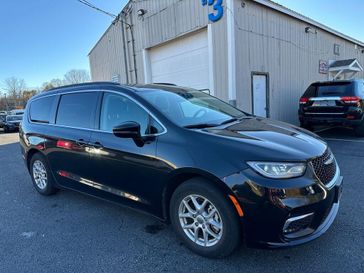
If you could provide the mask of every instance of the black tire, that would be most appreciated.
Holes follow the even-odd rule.
[[[359,137],[364,137],[364,121],[362,121],[360,125],[355,128],[355,135]]]
[[[47,196],[55,194],[58,190],[55,185],[55,181],[54,180],[51,172],[46,160],[44,156],[39,153],[37,153],[32,156],[29,166],[31,176],[33,183],[33,185],[38,192],[43,195]],[[34,172],[35,164],[39,166],[43,165],[45,171],[46,177],[46,182],[44,183],[44,187],[42,187],[38,184],[36,180],[37,174],[36,176]]]
[[[4,133],[8,133],[9,131],[7,127],[5,125],[4,129]]]
[[[221,258],[229,255],[241,244],[241,226],[239,217],[233,205],[225,194],[215,186],[204,179],[195,178],[185,182],[176,189],[172,196],[170,204],[170,217],[173,228],[182,241],[189,249],[198,254],[210,258]],[[208,199],[213,206],[207,205],[211,208],[215,207],[219,213],[213,217],[221,218],[222,222],[221,237],[214,245],[208,246],[202,246],[190,239],[182,227],[182,223],[180,222],[179,211],[184,199],[192,195]],[[201,224],[199,232],[202,238],[203,235],[208,228],[210,232],[213,228],[207,221],[199,224]],[[202,216],[198,216],[194,219],[188,218],[197,226],[197,218]],[[216,218],[210,219],[214,221]]]

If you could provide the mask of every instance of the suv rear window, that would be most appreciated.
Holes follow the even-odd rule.
[[[334,97],[351,96],[355,96],[355,84],[351,82],[334,82],[330,83],[326,83],[314,84],[309,87],[306,91],[304,95],[304,97]]]
[[[46,123],[50,123],[51,114],[56,98],[55,96],[51,96],[49,97],[41,98],[36,100],[31,103],[30,108],[30,120],[34,122]]]
[[[94,114],[96,111],[97,101],[98,97],[98,93],[95,92],[89,93],[78,93],[72,94],[62,95],[59,105],[57,115],[56,124],[61,125],[80,128],[94,128]]]

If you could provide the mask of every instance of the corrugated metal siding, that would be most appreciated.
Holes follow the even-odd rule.
[[[237,102],[239,107],[247,112],[251,112],[252,101],[251,96],[251,72],[265,72],[269,74],[270,83],[269,88],[271,118],[298,124],[297,116],[298,100],[309,84],[315,81],[328,79],[328,75],[319,74],[319,60],[331,60],[355,58],[364,66],[364,56],[360,51],[355,49],[353,43],[320,29],[317,34],[305,33],[305,28],[309,24],[249,0],[244,1],[246,7],[242,7],[240,0],[235,0],[236,56]],[[131,12],[124,20],[133,25],[138,83],[144,83],[144,73],[143,50],[153,47],[206,27],[208,23],[208,13],[213,11],[202,6],[200,0],[159,0],[147,1],[139,0],[130,2]],[[127,65],[127,72],[130,84],[136,82],[133,56],[132,39],[130,29],[123,24],[119,23],[111,26],[89,55],[92,80],[111,80],[113,76],[120,75],[122,83],[126,83],[125,61]],[[220,21],[211,25],[212,30],[214,87],[215,95],[227,101],[228,97],[227,28],[226,17],[230,11],[225,9],[225,15]],[[122,26],[125,31],[125,41],[127,60],[124,60]],[[341,55],[337,56],[333,54],[334,43],[340,45]],[[140,8],[148,11],[142,18],[138,18],[136,13]],[[362,72],[358,77],[364,77]]]
[[[124,19],[127,23],[135,25],[133,28],[135,41],[136,67],[139,83],[144,83],[145,76],[144,75],[143,50],[159,45],[174,39],[180,37],[207,27],[208,21],[208,13],[212,12],[212,7],[207,8],[201,5],[201,1],[191,0],[163,0],[159,1],[138,1],[128,4],[132,6],[131,13]],[[92,79],[96,81],[105,80],[111,80],[113,76],[119,74],[121,77],[121,83],[126,83],[125,63],[123,51],[123,40],[121,28],[124,27],[125,31],[125,43],[127,54],[127,60],[129,83],[136,83],[133,61],[132,52],[131,34],[130,29],[123,24],[119,23],[111,26],[93,49],[89,55]],[[224,17],[220,22],[212,24],[212,31],[214,50],[213,61],[216,96],[227,100],[227,65],[226,54],[227,50],[226,37],[226,21]],[[148,12],[140,19],[136,14],[139,9],[143,9]]]
[[[269,73],[270,85],[270,107],[271,117],[277,119],[297,124],[298,120],[297,114],[298,100],[309,84],[315,81],[321,81],[328,80],[328,75],[319,74],[319,60],[331,60],[357,58],[361,64],[364,64],[364,56],[360,51],[355,49],[354,44],[320,29],[317,34],[305,33],[305,27],[310,26],[305,23],[271,9],[247,0],[245,7],[241,7],[241,1],[236,1],[236,40],[237,50],[236,54],[237,62],[237,94],[238,106],[249,113],[252,109],[251,86],[251,72],[264,72]],[[340,44],[340,56],[333,55],[334,43]],[[364,77],[362,72],[358,77]]]

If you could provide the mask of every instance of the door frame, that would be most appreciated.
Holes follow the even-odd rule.
[[[270,87],[270,80],[269,73],[267,72],[260,72],[254,71],[252,72],[251,73],[251,100],[252,114],[254,114],[254,76],[266,76],[266,117],[269,118],[270,118],[270,91],[269,93]]]

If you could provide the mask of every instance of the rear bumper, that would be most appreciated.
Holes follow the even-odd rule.
[[[273,248],[284,247],[289,247],[309,242],[319,237],[327,231],[332,224],[338,212],[342,190],[343,181],[343,177],[338,175],[333,185],[329,188],[322,184],[308,172],[304,177],[289,180],[293,187],[273,188],[259,185],[260,181],[252,179],[254,174],[250,173],[246,176],[241,175],[241,178],[245,177],[246,182],[241,185],[234,185],[232,188],[239,201],[244,212],[242,219],[245,240],[248,246]],[[290,221],[297,219],[293,226],[290,226]],[[305,221],[301,221],[302,217],[309,216]],[[278,180],[273,182],[279,184]]]
[[[360,125],[364,118],[364,114],[360,108],[353,107],[348,111],[344,113],[322,113],[308,112],[301,109],[298,111],[299,119],[301,123],[320,124],[337,124],[342,125],[355,126]]]
[[[363,119],[355,120],[351,120],[346,118],[342,118],[324,117],[318,117],[314,116],[310,117],[305,116],[305,117],[300,118],[300,121],[305,123],[316,124],[335,124],[353,126],[357,126],[361,124],[362,120]]]

